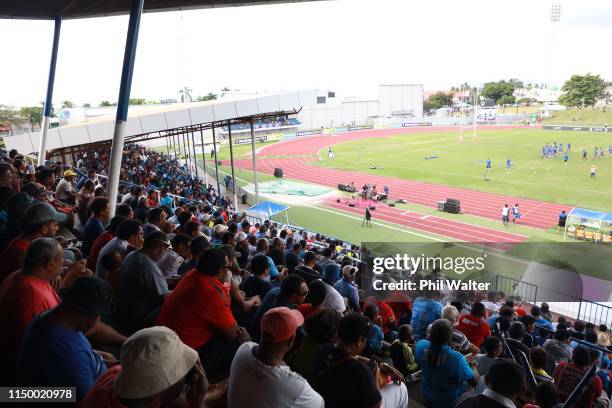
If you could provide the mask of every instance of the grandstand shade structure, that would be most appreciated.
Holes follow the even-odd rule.
[[[21,19],[53,19],[57,17],[64,19],[75,19],[129,14],[132,4],[132,0],[106,0],[102,1],[82,0],[32,0],[28,1],[18,0],[3,0],[0,4],[0,18]],[[271,5],[275,4],[309,2],[323,0],[271,0],[249,1],[225,0],[149,0],[144,3],[143,12],[156,12],[227,7],[258,5]]]
[[[302,0],[242,1],[162,0],[149,0],[145,8],[145,0],[111,0],[101,1],[79,0],[37,0],[25,2],[18,0],[7,0],[0,3],[0,18],[49,19],[53,19],[55,24],[46,96],[44,106],[38,153],[38,165],[44,165],[47,147],[48,126],[50,117],[62,19],[109,16],[129,13],[129,18],[117,107],[111,149],[108,184],[108,197],[110,202],[115,202],[118,194],[119,177],[127,127],[129,102],[141,16],[144,11],[165,11],[213,7],[289,3],[301,2]],[[115,207],[111,206],[110,217],[114,216]],[[253,164],[255,169],[255,155],[253,142]]]
[[[172,134],[180,134],[209,129],[214,125],[216,128],[225,127],[231,124],[244,123],[270,117],[284,117],[298,114],[301,108],[316,103],[316,91],[312,90],[229,99],[225,98],[219,100],[168,105],[154,111],[143,111],[129,116],[126,125],[126,141],[137,142],[168,137]],[[115,118],[110,115],[48,130],[48,149],[50,150],[103,142],[108,142],[112,140]],[[29,132],[22,134],[3,137],[7,149],[15,149],[24,153],[37,153],[40,137],[39,132]]]

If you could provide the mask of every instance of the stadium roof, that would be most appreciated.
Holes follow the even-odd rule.
[[[253,96],[183,104],[176,104],[151,111],[140,111],[129,115],[126,126],[126,140],[132,141],[145,140],[147,135],[205,125],[225,126],[229,122],[255,120],[259,118],[291,115],[299,113],[302,106],[316,105],[316,89],[296,92],[290,92]],[[94,143],[112,141],[115,124],[115,115],[105,115],[91,120],[47,130],[48,150]],[[16,149],[20,152],[26,154],[37,152],[40,139],[40,131],[3,137],[7,149]]]
[[[92,17],[101,17],[125,14],[129,14],[131,6],[131,0],[1,0],[0,5],[0,18],[19,19],[53,19],[57,17],[64,19],[72,19]],[[143,12],[179,11],[177,10],[258,5],[264,5],[318,1],[322,0],[275,0],[253,1],[211,0],[145,0]]]

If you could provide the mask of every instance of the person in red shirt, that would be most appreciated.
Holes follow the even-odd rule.
[[[251,339],[244,328],[239,327],[230,309],[229,280],[229,271],[230,265],[225,252],[219,248],[209,248],[203,252],[198,263],[197,267],[186,273],[173,291],[169,294],[162,307],[156,324],[166,326],[175,331],[184,343],[198,351],[211,381],[216,382],[227,377],[233,357],[240,344]]]
[[[32,205],[26,212],[22,221],[23,229],[22,235],[12,240],[4,249],[0,254],[0,283],[11,273],[22,268],[27,250],[31,242],[36,239],[42,237],[54,237],[58,231],[59,223],[65,222],[67,218],[66,215],[58,212],[48,203],[39,202]]]
[[[403,322],[409,323],[411,319],[412,309],[412,302],[409,296],[405,292],[401,291],[392,291],[386,299],[385,298],[386,303],[390,306],[394,313],[395,319],[399,324],[403,324]]]
[[[479,348],[485,337],[490,336],[490,329],[488,324],[484,318],[485,312],[485,308],[483,304],[479,302],[475,302],[472,306],[470,314],[466,314],[461,317],[458,325],[456,329],[465,334],[469,341]]]
[[[297,309],[301,312],[305,320],[306,319],[318,311],[321,310],[321,306],[325,299],[327,292],[326,287],[322,280],[318,279],[310,282],[308,294],[303,304],[299,305]]]
[[[125,216],[117,215],[112,218],[108,226],[106,231],[96,238],[93,243],[90,250],[89,256],[87,260],[87,268],[92,271],[96,270],[98,256],[102,248],[116,236],[117,230],[120,223],[128,219]]]
[[[587,372],[593,362],[589,351],[586,347],[578,346],[573,350],[571,362],[560,362],[556,367],[553,374],[554,381],[559,392],[559,400],[563,402],[566,400]],[[603,387],[601,379],[596,375],[595,376],[582,397],[574,406],[576,408],[591,408],[595,400],[601,395]]]
[[[0,337],[0,368],[0,384],[9,385],[14,383],[16,371],[16,360],[22,337],[27,327],[34,317],[41,313],[58,305],[60,299],[50,282],[56,282],[62,272],[64,260],[63,250],[59,242],[51,238],[40,238],[31,242],[25,257],[23,269],[14,272],[5,279],[0,287],[0,323],[3,333]],[[59,288],[67,287],[77,278],[83,276],[84,264],[76,262],[69,267],[66,276],[60,280]]]
[[[392,331],[397,327],[397,321],[393,309],[385,302],[372,296],[366,299],[366,304],[370,303],[378,306],[383,332],[385,336]]]

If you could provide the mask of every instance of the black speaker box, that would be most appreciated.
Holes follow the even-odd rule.
[[[451,198],[447,198],[446,203],[446,204],[454,206],[460,207],[460,200]]]
[[[395,207],[395,203],[389,203],[389,205],[388,203],[389,207]]]
[[[349,207],[355,207],[355,204],[353,203],[349,203]]]

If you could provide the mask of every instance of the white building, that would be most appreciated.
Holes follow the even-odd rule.
[[[335,127],[372,125],[379,118],[398,118],[421,117],[423,110],[423,84],[385,84],[379,86],[379,98],[374,100],[363,100],[353,97],[340,99],[334,91],[317,91],[317,104],[312,106],[304,106],[298,117],[301,123],[300,129],[313,129]]]

